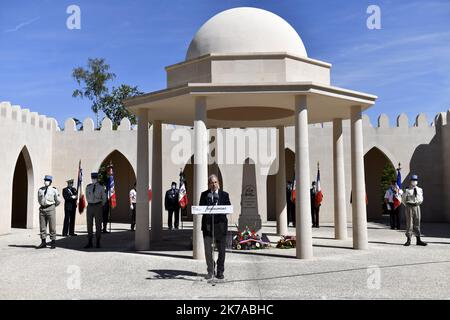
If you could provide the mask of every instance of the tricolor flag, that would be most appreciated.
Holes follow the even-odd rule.
[[[180,182],[179,195],[178,199],[179,205],[182,209],[185,209],[188,204],[188,200],[187,193],[185,185],[185,181],[184,176],[182,170],[180,173]]]
[[[401,172],[400,164],[399,167],[397,169],[397,181],[396,183],[399,189],[403,188],[402,187],[402,183]],[[401,197],[398,192],[397,195],[394,195],[394,200],[393,198],[394,204],[394,210],[398,208],[401,204]]]
[[[316,187],[315,204],[316,207],[318,207],[321,205],[323,198],[323,194],[321,189],[320,180],[320,173],[319,164],[318,167],[317,176]]]
[[[116,199],[115,189],[114,178],[113,165],[109,165],[111,166],[108,166],[108,198],[110,205],[111,209],[113,209],[117,206]]]
[[[293,185],[291,193],[291,202],[295,203],[296,201],[296,180],[294,179]]]
[[[80,214],[83,213],[84,210],[86,206],[86,202],[85,197],[83,193],[83,189],[82,185],[83,175],[81,165],[81,159],[79,162],[78,176],[77,185],[77,195],[79,196],[78,205],[78,209]]]

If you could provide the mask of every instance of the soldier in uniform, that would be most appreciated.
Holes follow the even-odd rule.
[[[179,194],[179,190],[176,188],[177,186],[176,182],[172,182],[171,187],[172,188],[166,191],[165,200],[165,208],[168,212],[168,224],[169,230],[172,230],[172,219],[173,213],[175,216],[175,229],[178,229],[179,225],[179,208],[180,210],[178,199]]]
[[[49,229],[51,241],[51,249],[55,249],[56,245],[56,213],[55,209],[60,203],[60,196],[57,189],[51,186],[53,180],[52,176],[46,175],[44,179],[44,186],[38,190],[38,201],[40,206],[39,211],[40,231],[41,243],[36,249],[46,248],[46,240],[47,224],[49,225]]]
[[[411,244],[411,237],[414,232],[417,240],[416,244],[420,246],[426,246],[427,244],[421,240],[420,227],[420,223],[421,215],[420,206],[423,202],[423,191],[418,185],[418,175],[412,175],[411,180],[410,186],[405,191],[402,196],[402,201],[405,205],[406,227],[406,232],[407,242],[403,245],[408,246]]]
[[[77,190],[73,187],[74,183],[73,179],[67,180],[67,187],[63,189],[63,197],[65,201],[64,205],[64,209],[65,215],[63,228],[62,235],[65,236],[69,235],[72,236],[76,236],[74,231],[75,227],[75,220],[77,204]]]
[[[136,222],[136,207],[137,199],[136,182],[133,187],[130,191],[129,194],[129,198],[131,214],[131,231],[134,231]]]
[[[92,248],[93,246],[92,242],[93,238],[93,224],[95,219],[96,233],[96,247],[100,249],[100,243],[102,227],[102,219],[103,207],[107,201],[106,196],[105,187],[98,182],[98,174],[99,173],[95,172],[91,174],[92,183],[87,185],[86,190],[86,199],[88,203],[87,210],[87,214],[88,244],[83,248]]]
[[[312,182],[312,186],[310,189],[310,199],[311,207],[312,227],[315,228],[319,228],[319,220],[320,204],[316,204],[316,197],[317,193],[316,182],[314,181]]]

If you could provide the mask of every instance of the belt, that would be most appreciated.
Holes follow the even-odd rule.
[[[414,207],[419,206],[419,204],[406,203],[407,206]]]
[[[93,203],[88,203],[88,205],[97,205],[102,203],[100,202],[97,202]]]
[[[44,209],[45,209],[49,208],[53,206],[55,206],[55,204],[50,204],[52,205],[42,206],[39,208]]]

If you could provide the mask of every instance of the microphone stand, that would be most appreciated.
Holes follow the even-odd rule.
[[[215,278],[215,263],[216,265],[215,258],[215,242],[214,223],[214,213],[212,213],[212,242],[211,247],[212,251],[213,267],[212,279],[211,282],[212,286],[214,286],[216,285]],[[216,204],[215,200],[214,195],[215,194],[211,193],[211,199],[213,204],[210,210],[211,213]]]

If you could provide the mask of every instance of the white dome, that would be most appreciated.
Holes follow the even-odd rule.
[[[248,7],[240,7],[224,11],[214,16],[205,23],[199,30],[191,42],[186,56],[186,60],[194,59],[203,55],[212,53],[221,54],[231,54],[254,53],[283,52],[302,57],[307,57],[307,53],[303,43],[300,37],[292,26],[280,17],[268,11],[256,8]]]

